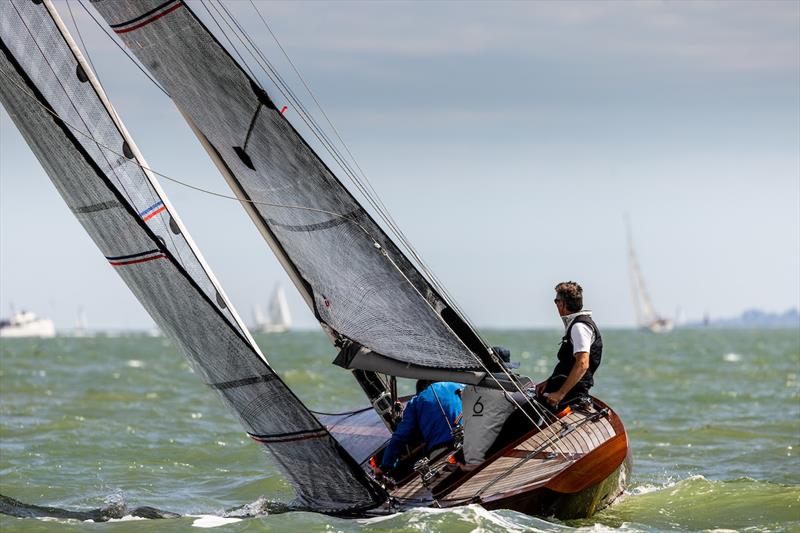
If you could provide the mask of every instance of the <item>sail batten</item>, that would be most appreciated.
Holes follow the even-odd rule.
[[[334,342],[353,341],[386,358],[422,368],[471,372],[498,368],[487,346],[465,321],[430,284],[346,188],[252,78],[186,5],[142,27],[118,35],[166,90],[193,127],[237,196],[252,203],[245,207],[303,295],[324,330],[330,331]],[[144,13],[161,13],[170,7],[156,0],[95,0],[94,5],[113,28],[131,28]]]
[[[317,437],[297,442],[278,439],[259,440],[279,464],[294,487],[300,503],[322,511],[338,512],[375,506],[385,499],[383,494],[275,373],[247,331],[154,178],[144,170],[144,161],[64,27],[50,1],[9,0],[0,3],[0,99],[63,198],[100,249],[165,334],[173,340],[202,380],[213,388],[237,416],[249,435],[271,436],[296,432]],[[119,147],[122,157],[105,147]]]

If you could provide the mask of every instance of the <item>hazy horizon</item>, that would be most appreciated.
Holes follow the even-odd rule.
[[[640,265],[656,308],[664,316],[695,320],[736,316],[751,308],[780,313],[800,303],[800,2],[595,2],[451,3],[268,2],[260,7],[400,226],[475,325],[488,329],[556,329],[560,323],[552,303],[553,285],[568,278],[579,281],[601,327],[633,326],[623,216],[630,215]],[[11,305],[53,318],[59,331],[72,328],[82,307],[90,329],[149,329],[153,322],[100,253],[62,200],[3,108],[0,112],[0,317],[8,314]],[[112,45],[75,2],[70,4],[102,84],[151,168],[224,195],[231,192],[172,104]],[[297,329],[314,329],[316,322],[238,203],[202,194],[161,179],[161,184],[245,322],[250,324],[253,305],[266,306],[274,284],[283,283]],[[248,3],[226,3],[288,79],[296,80]],[[65,3],[55,3],[72,32],[72,19]],[[189,2],[201,17],[207,16],[201,3]],[[290,108],[286,115],[295,125],[300,121]],[[308,108],[311,99],[296,87]]]

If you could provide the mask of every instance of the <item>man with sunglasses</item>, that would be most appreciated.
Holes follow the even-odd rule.
[[[600,332],[593,320],[591,311],[583,311],[582,287],[577,282],[569,281],[560,283],[555,287],[556,295],[554,302],[565,326],[565,334],[562,339],[557,356],[558,362],[551,376],[536,386],[537,393],[553,411],[558,411],[568,404],[588,396],[588,392],[594,383],[593,376],[601,361],[603,344]]]

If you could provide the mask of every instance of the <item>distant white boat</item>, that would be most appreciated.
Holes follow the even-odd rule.
[[[31,337],[55,337],[55,327],[52,320],[45,318],[39,318],[33,313],[25,310],[13,314],[7,319],[0,320],[0,337],[8,338]]]
[[[631,285],[638,326],[654,333],[665,333],[671,331],[674,327],[674,321],[668,318],[665,318],[657,314],[654,308],[645,284],[638,262],[633,243],[632,234],[629,221],[626,216],[626,227],[628,246],[628,254]]]
[[[254,320],[254,329],[256,332],[269,333],[287,332],[291,327],[291,318],[285,293],[281,285],[276,285],[269,302],[268,313],[265,315],[260,305],[256,305],[253,310]]]

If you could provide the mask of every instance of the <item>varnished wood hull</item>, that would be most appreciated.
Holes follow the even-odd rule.
[[[488,509],[510,509],[536,516],[570,519],[588,517],[613,502],[625,489],[631,468],[627,434],[621,421],[614,411],[600,400],[593,399],[593,408],[575,410],[543,428],[521,433],[471,472],[451,471],[444,468],[447,456],[432,462],[432,468],[441,472],[427,483],[423,483],[421,477],[413,473],[389,489],[391,501],[381,509],[374,510],[375,514],[421,507],[445,508],[477,503]],[[369,439],[382,425],[381,421],[367,422],[371,409],[360,415],[351,415],[352,425],[342,424],[329,426],[355,456],[359,450],[350,439]]]
[[[554,516],[560,519],[582,518],[590,516],[610,503],[624,491],[631,466],[627,436],[620,418],[605,403],[595,399],[593,409],[569,413],[541,430],[537,429],[521,436],[490,457],[475,470],[467,474],[443,475],[441,480],[424,487],[417,477],[406,482],[392,492],[393,496],[411,506],[418,506],[424,501],[423,497],[427,491],[433,499],[427,505],[441,507],[449,507],[473,503],[478,503],[489,509],[511,509],[535,516]]]
[[[489,501],[480,502],[482,506],[491,510],[508,509],[534,516],[548,517],[552,516],[564,520],[568,519],[587,518],[609,505],[624,492],[632,466],[630,458],[626,458],[607,478],[596,484],[587,487],[575,493],[564,493],[545,487],[522,492],[512,496],[502,497]]]

